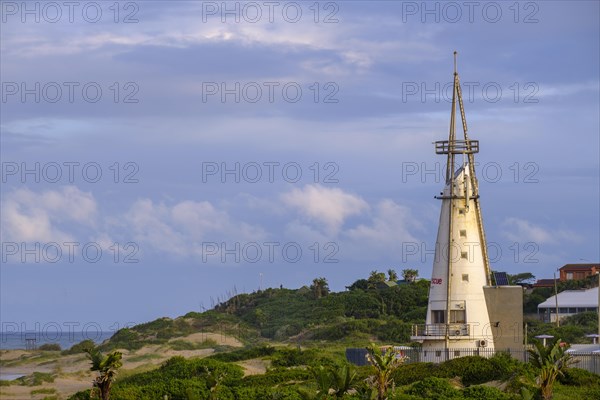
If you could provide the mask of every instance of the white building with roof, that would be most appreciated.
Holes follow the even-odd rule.
[[[557,317],[561,319],[578,313],[590,311],[598,312],[599,298],[598,287],[590,289],[574,290],[568,290],[561,292],[556,296],[552,296],[542,303],[538,305],[538,313],[545,322],[555,322]]]

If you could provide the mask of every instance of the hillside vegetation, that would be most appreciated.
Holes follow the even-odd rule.
[[[409,340],[412,323],[424,323],[429,285],[427,280],[408,281],[396,285],[382,273],[373,271],[368,279],[359,279],[342,292],[330,292],[326,279],[316,278],[311,285],[299,289],[271,288],[252,293],[236,295],[205,312],[191,312],[175,319],[163,318],[118,331],[98,348],[102,353],[123,352],[123,368],[118,373],[110,398],[114,400],[178,399],[183,400],[217,399],[222,400],[274,399],[289,400],[314,399],[372,399],[376,395],[373,389],[374,366],[357,367],[348,365],[344,355],[347,347],[367,347],[370,343],[416,345]],[[500,353],[491,358],[465,357],[437,365],[408,360],[389,376],[388,399],[501,399],[542,398],[536,384],[537,368]],[[530,338],[539,333],[550,333],[571,343],[590,341],[583,335],[597,330],[597,314],[583,313],[567,319],[558,327],[533,319],[528,322],[528,334]],[[581,398],[600,398],[600,377],[572,367],[561,375],[554,389],[554,399]],[[81,343],[52,357],[81,357],[91,343]],[[90,399],[90,389],[70,396],[71,400]],[[47,400],[67,398],[51,395]]]

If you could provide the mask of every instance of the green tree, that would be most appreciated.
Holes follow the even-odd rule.
[[[343,398],[345,394],[354,389],[354,384],[356,380],[356,373],[351,370],[350,365],[346,365],[339,367],[333,366],[325,367],[321,365],[309,369],[316,383],[317,387],[316,393],[303,390],[299,391],[305,400],[314,399],[314,400],[327,399],[332,397],[337,398]]]
[[[396,282],[398,279],[398,275],[394,269],[388,269],[387,274],[388,272],[388,281],[391,281]]]
[[[327,280],[324,277],[314,278],[312,285],[311,284],[310,288],[314,295],[317,299],[328,295],[329,293],[329,288]]]
[[[403,279],[408,282],[413,282],[415,281],[417,276],[418,276],[418,270],[414,269],[403,269],[402,272]]]
[[[101,400],[110,400],[110,392],[118,370],[122,365],[121,359],[122,357],[122,353],[115,351],[107,354],[105,357],[96,346],[86,348],[85,351],[92,364],[90,368],[91,371],[97,371],[99,374],[93,382],[93,387],[98,388],[100,392]]]
[[[377,270],[372,270],[374,271],[371,271],[370,275],[367,281],[368,281],[368,288],[371,289],[376,288],[378,283],[386,282],[386,278],[385,273],[376,271]]]
[[[367,359],[373,368],[374,372],[368,379],[368,384],[376,390],[378,400],[385,400],[389,386],[392,382],[391,375],[398,367],[404,363],[405,358],[392,348],[388,348],[384,353],[378,346],[372,344],[367,347]]]
[[[333,395],[337,398],[343,398],[345,394],[354,389],[354,384],[356,381],[356,373],[352,371],[350,366],[346,363],[343,367],[333,368],[331,370]]]
[[[557,339],[546,346],[536,341],[534,350],[528,350],[531,364],[539,370],[539,374],[536,380],[537,385],[540,389],[542,398],[546,400],[552,399],[553,393],[553,386],[558,376],[563,376],[564,372],[573,361],[571,356],[566,351],[568,347],[561,343],[561,339]]]
[[[535,277],[532,273],[528,272],[523,272],[525,273],[521,273],[514,275],[508,275],[510,285],[516,285],[529,283],[533,283],[534,280],[535,282]]]
[[[206,382],[207,389],[209,389],[210,393],[209,400],[218,400],[218,394],[219,389],[222,385],[223,380],[227,377],[227,372],[223,370],[211,370],[207,367],[204,367],[205,374],[204,378]]]

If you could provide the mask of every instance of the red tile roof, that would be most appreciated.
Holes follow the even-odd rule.
[[[590,270],[593,268],[599,269],[600,268],[600,264],[567,264],[560,268],[561,271],[588,270]]]

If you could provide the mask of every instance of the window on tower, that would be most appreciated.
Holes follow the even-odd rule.
[[[441,324],[445,323],[445,310],[432,310],[432,320],[434,324]]]
[[[451,310],[450,313],[450,323],[465,323],[466,319],[465,310]]]
[[[464,238],[468,237],[467,236],[466,230],[460,230],[459,232],[459,236]]]

